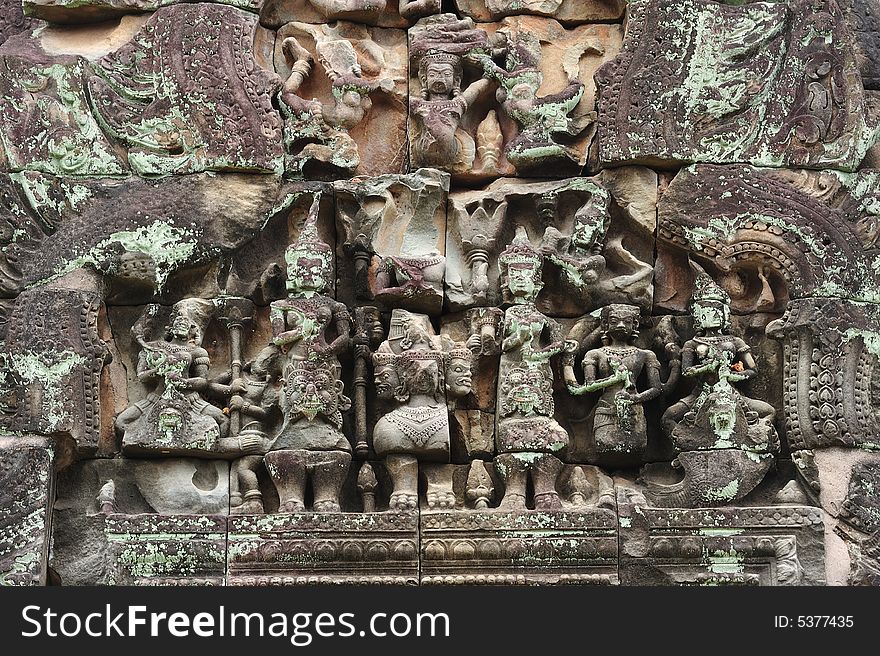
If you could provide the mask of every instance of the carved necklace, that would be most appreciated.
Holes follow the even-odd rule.
[[[632,354],[638,350],[637,347],[633,346],[620,347],[604,346],[603,349],[608,354],[622,358]]]
[[[433,406],[411,407],[403,406],[388,414],[386,418],[416,445],[422,446],[434,435],[443,428],[448,420],[445,406]]]

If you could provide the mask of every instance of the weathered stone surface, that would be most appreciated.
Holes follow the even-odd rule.
[[[313,178],[404,173],[406,168],[407,45],[405,31],[370,27],[339,20],[331,26],[296,22],[287,23],[278,30],[275,40],[274,69],[287,80],[281,99],[289,110],[285,112],[286,170],[289,176]]]
[[[149,301],[154,293],[169,294],[172,301],[183,297],[188,286],[203,284],[191,275],[173,276],[185,266],[198,267],[241,246],[257,236],[262,226],[291,206],[298,207],[297,192],[304,188],[276,177],[260,175],[196,175],[147,180],[136,178],[109,179],[87,178],[75,179],[29,172],[0,176],[0,206],[3,250],[0,254],[0,294],[13,296],[27,286],[51,281],[84,266],[103,272],[110,286],[110,299],[123,304]],[[217,274],[206,294],[218,294],[218,285],[253,295],[267,262],[253,263],[246,250],[231,266],[225,266],[227,280]],[[114,287],[125,289],[117,298]]]
[[[0,4],[0,46],[10,37],[20,33],[33,26],[36,22],[24,16],[22,9],[22,3],[18,0],[3,0]]]
[[[403,584],[417,583],[419,575],[417,513],[336,513],[332,514],[316,513],[234,517],[229,519],[229,568],[227,579],[228,585],[288,585],[321,583],[358,584],[370,583]]]
[[[617,533],[615,513],[611,510],[599,508],[590,511],[550,513],[536,511],[447,513],[434,512],[421,515],[422,584],[430,584],[614,585],[619,582],[617,571]]]
[[[386,310],[396,307],[438,313],[442,307],[446,241],[446,199],[449,187],[449,176],[436,170],[422,169],[405,176],[385,176],[334,183],[337,217],[337,241],[338,281],[352,281],[339,285],[338,299],[348,304],[356,300],[377,305]]]
[[[0,93],[0,171],[37,171],[60,175],[118,175],[126,173],[130,168],[123,154],[102,130],[98,120],[92,113],[85,89],[92,72],[89,64],[80,56],[67,54],[53,55],[45,51],[40,43],[26,34],[21,34],[7,40],[0,48]]]
[[[200,3],[178,5],[158,10],[128,44],[96,61],[95,74],[87,80],[92,106],[106,131],[128,147],[128,161],[133,171],[146,176],[228,169],[281,172],[281,119],[271,100],[281,83],[277,76],[257,66],[251,47],[256,21],[253,15],[231,7]]]
[[[604,172],[593,178],[577,178],[554,181],[520,181],[505,178],[494,182],[483,190],[452,192],[448,211],[446,297],[451,309],[501,304],[497,258],[518,226],[523,226],[544,258],[543,285],[537,299],[538,308],[552,316],[576,316],[610,303],[631,303],[648,310],[652,304],[652,270],[657,190],[657,175],[648,169],[633,167]]]
[[[0,585],[46,585],[48,555],[52,532],[52,506],[54,491],[54,458],[52,440],[32,436],[5,436],[0,436],[0,532]]]
[[[618,503],[620,531],[620,578],[623,585],[825,585],[825,555],[821,509],[799,506],[719,508],[695,510],[647,508],[640,495],[624,483],[618,486]]]
[[[114,18],[124,14],[148,12],[152,12],[168,6],[193,0],[21,0],[26,15],[31,16],[55,23],[74,24],[98,22]],[[261,9],[264,0],[210,0],[219,4],[228,5],[242,9],[257,12]]]
[[[102,368],[108,357],[107,347],[99,336],[97,327],[101,305],[100,297],[94,292],[65,289],[40,288],[19,295],[8,319],[6,340],[0,347],[0,385],[4,400],[0,415],[0,426],[7,431],[65,436],[73,439],[77,448],[86,453],[112,451],[112,440],[108,443],[107,415],[102,410]]]
[[[841,5],[845,12],[849,26],[855,36],[858,49],[859,67],[865,89],[880,89],[880,44],[880,4],[875,0],[842,0]]]
[[[629,4],[628,27],[622,55],[599,70],[599,159],[604,165],[634,162],[672,164],[680,162],[751,163],[758,165],[855,170],[877,138],[877,126],[869,122],[852,33],[846,27],[844,14],[836,1],[791,0],[785,3],[750,3],[738,6],[704,0],[638,0]]]
[[[464,14],[482,22],[488,22],[512,15],[534,15],[551,17],[563,23],[607,22],[622,18],[626,4],[625,0],[455,0],[456,7]]]

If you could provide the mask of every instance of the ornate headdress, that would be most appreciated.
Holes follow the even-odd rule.
[[[731,301],[729,294],[714,281],[701,266],[691,260],[690,264],[693,271],[697,274],[694,283],[694,291],[691,298],[691,306],[700,303],[719,303],[725,305],[729,305]]]
[[[319,211],[321,194],[316,192],[306,220],[301,232],[296,241],[285,250],[285,259],[288,264],[295,264],[300,256],[305,254],[315,257],[319,257],[329,264],[332,260],[333,251],[331,247],[321,239],[318,233],[317,222]]]
[[[498,260],[503,270],[512,266],[517,267],[526,267],[526,266],[540,270],[543,260],[543,258],[539,251],[532,246],[529,240],[524,226],[519,225],[516,229],[516,233],[514,238],[504,251],[499,255]]]

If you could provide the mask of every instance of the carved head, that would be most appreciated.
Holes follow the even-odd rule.
[[[534,301],[543,286],[542,277],[542,256],[530,243],[523,226],[517,226],[516,235],[511,243],[498,258],[500,270],[502,291],[506,302],[521,303]]]
[[[602,339],[604,343],[610,342],[610,338],[631,342],[635,340],[638,336],[640,309],[635,306],[624,304],[612,304],[602,308],[600,315],[600,324],[602,331]]]
[[[538,415],[545,416],[552,416],[554,409],[552,394],[548,389],[549,383],[541,370],[524,366],[518,366],[508,371],[503,380],[501,387],[501,414],[505,417],[518,413],[526,417]]]
[[[397,368],[400,384],[396,397],[399,401],[404,402],[413,396],[422,395],[432,396],[436,400],[442,399],[441,370],[443,363],[443,353],[438,350],[408,350],[398,355]]]
[[[214,311],[214,305],[210,301],[196,298],[188,298],[178,302],[173,306],[166,334],[166,339],[173,339],[184,340],[192,345],[200,346],[203,340],[205,331]]]
[[[287,407],[294,415],[302,415],[309,421],[313,421],[320,415],[338,428],[342,426],[342,410],[348,408],[348,400],[342,393],[344,385],[338,377],[337,368],[326,363],[302,360],[293,364],[287,374],[286,387]]]
[[[318,237],[317,223],[320,195],[316,194],[303,229],[296,242],[288,247],[285,253],[285,258],[287,265],[287,276],[286,287],[290,295],[312,296],[324,292],[331,284],[333,255],[331,247]]]
[[[472,352],[464,346],[457,346],[446,353],[445,385],[447,393],[453,397],[464,397],[472,391]]]
[[[695,281],[695,287],[690,304],[690,309],[697,331],[716,330],[725,330],[729,327],[730,311],[730,296],[698,265],[692,262],[691,265],[697,273]]]
[[[397,373],[397,355],[387,352],[377,352],[372,355],[374,367],[374,380],[377,397],[382,400],[393,400],[400,386],[400,380]]]
[[[430,50],[419,60],[419,79],[421,84],[423,97],[427,99],[430,95],[441,96],[451,98],[459,95],[462,77],[461,56],[437,50]]]
[[[611,197],[605,189],[598,187],[587,202],[576,211],[571,241],[576,248],[586,251],[590,250],[598,252],[605,238],[610,220],[609,206]]]

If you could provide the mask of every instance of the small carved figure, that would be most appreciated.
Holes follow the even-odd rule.
[[[309,158],[325,162],[344,170],[353,171],[360,163],[357,145],[347,132],[362,121],[372,106],[369,94],[378,90],[389,92],[393,89],[393,80],[370,81],[363,78],[356,53],[350,42],[340,39],[324,44],[323,49],[332,49],[331,57],[321,57],[321,63],[332,83],[333,105],[325,105],[317,100],[307,100],[296,94],[312,72],[313,56],[293,37],[286,37],[282,43],[282,51],[291,70],[280,94],[283,110],[288,123],[287,137],[288,147],[294,163],[301,170]]]
[[[311,477],[315,511],[331,512],[340,511],[339,496],[351,459],[351,444],[342,432],[343,412],[350,407],[350,400],[343,395],[339,357],[349,347],[352,321],[346,306],[323,294],[332,282],[332,249],[318,237],[316,224],[320,197],[316,197],[300,237],[286,251],[288,298],[272,302],[270,314],[274,334],[273,343],[286,357],[283,372],[281,407],[284,417],[282,426],[265,458],[265,464],[279,493],[281,512],[303,511],[306,482]]]
[[[732,385],[752,378],[756,373],[756,363],[749,347],[741,338],[729,334],[730,300],[728,294],[722,289],[700,268],[691,303],[691,312],[698,335],[684,344],[681,354],[682,376],[697,378],[694,392],[672,406],[663,414],[662,423],[666,431],[675,438],[678,433],[683,451],[691,448],[719,448],[725,444],[739,443],[769,449],[777,439],[772,424],[776,411],[766,402],[749,398]],[[685,426],[697,428],[700,419],[707,423],[703,428],[708,429],[713,437],[693,440],[684,438]],[[745,432],[754,435],[753,439],[746,438]]]
[[[749,346],[740,338],[729,334],[730,297],[701,268],[691,263],[698,274],[690,306],[697,334],[683,345],[681,367],[683,376],[697,378],[692,393],[666,410],[661,420],[664,429],[671,437],[678,455],[673,463],[685,470],[684,480],[671,485],[648,482],[648,496],[656,505],[686,507],[719,505],[743,498],[759,484],[773,463],[773,454],[779,447],[777,434],[773,425],[775,410],[770,404],[747,396],[734,386],[756,375],[756,363]]]
[[[242,418],[241,428],[234,437],[225,438],[222,442],[230,442],[230,448],[244,455],[233,462],[230,475],[230,505],[232,514],[261,514],[265,511],[258,480],[258,472],[263,464],[263,458],[272,443],[267,430],[278,407],[278,394],[275,386],[278,381],[277,370],[279,351],[275,346],[268,346],[262,350],[255,360],[244,366],[239,386],[240,392],[231,397],[228,407],[231,412],[238,412]]]
[[[506,489],[500,507],[514,509],[525,508],[528,477],[532,479],[535,495],[535,508],[545,510],[562,508],[555,484],[563,466],[557,455],[567,448],[570,436],[553,418],[554,406],[552,393],[553,377],[550,359],[562,351],[563,343],[560,324],[539,312],[534,302],[542,285],[542,256],[531,245],[523,228],[519,226],[514,240],[500,256],[502,292],[506,301],[514,303],[505,312],[499,376],[497,426],[498,455],[495,461],[496,467],[504,480]]]
[[[209,354],[201,345],[205,329],[214,310],[212,302],[192,298],[179,301],[173,308],[170,323],[162,339],[147,341],[145,323],[153,315],[155,308],[148,310],[132,329],[135,339],[142,346],[137,365],[138,381],[154,387],[146,398],[133,404],[120,413],[115,422],[116,431],[123,438],[123,448],[183,453],[193,450],[201,452],[214,450],[219,439],[227,433],[228,419],[221,409],[206,401],[202,395],[208,393],[229,395],[229,387],[215,385],[207,378],[210,365]]]
[[[392,510],[414,510],[418,503],[417,488],[419,460],[448,462],[450,446],[449,422],[444,389],[444,354],[439,338],[435,335],[427,317],[396,309],[392,315],[388,338],[374,355],[375,372],[378,397],[384,400],[391,392],[397,405],[378,419],[373,432],[373,446],[376,453],[383,458],[393,481],[393,489],[389,504]]]
[[[587,351],[582,360],[584,383],[579,384],[574,371],[574,354],[578,347],[577,342],[566,342],[567,356],[564,367],[564,376],[569,392],[574,395],[601,392],[593,413],[593,435],[599,452],[641,453],[647,446],[647,427],[643,404],[659,396],[663,389],[660,371],[662,365],[654,352],[635,346],[633,342],[638,335],[640,309],[634,306],[615,304],[602,308],[600,316],[603,346]],[[644,373],[647,388],[640,392],[637,383]],[[670,378],[678,376],[677,361],[673,361]]]
[[[476,152],[474,138],[459,127],[478,98],[491,87],[492,82],[486,79],[477,80],[462,91],[462,55],[433,49],[420,56],[418,63],[418,73],[423,96],[410,98],[410,112],[415,124],[411,144],[413,165],[465,171],[472,167]]]
[[[496,50],[506,51],[505,68],[498,66],[488,54],[477,53],[473,56],[482,63],[486,77],[498,81],[500,85],[496,93],[496,98],[508,115],[516,121],[520,128],[520,133],[506,144],[505,153],[508,161],[518,168],[530,168],[562,158],[578,159],[568,148],[556,141],[557,135],[577,136],[586,127],[589,119],[568,116],[579,104],[584,92],[584,85],[576,80],[570,80],[565,89],[558,93],[538,98],[537,93],[543,81],[543,75],[540,70],[541,46],[537,36],[527,32],[519,34],[513,39],[509,39],[502,31],[495,36],[507,43],[496,44]]]

